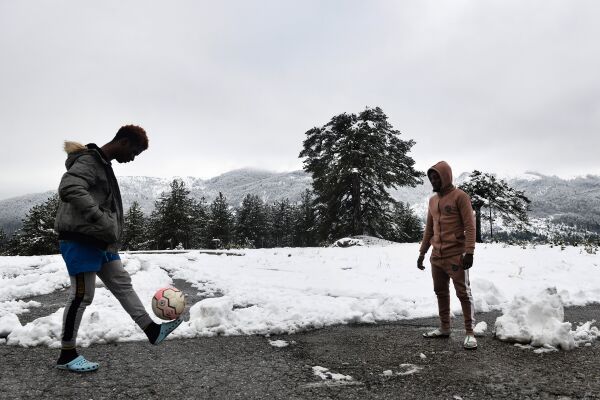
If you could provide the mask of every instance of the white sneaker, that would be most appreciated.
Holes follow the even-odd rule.
[[[423,337],[428,338],[448,338],[450,335],[450,331],[444,331],[439,328],[435,329],[435,330],[423,333]]]
[[[477,347],[477,341],[474,335],[466,335],[464,341],[463,346],[465,349],[469,349],[469,350],[478,348]]]

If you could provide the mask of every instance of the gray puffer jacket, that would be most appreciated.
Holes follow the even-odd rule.
[[[123,211],[120,190],[109,160],[105,159],[101,150],[94,144],[83,145],[75,142],[65,142],[65,150],[68,155],[66,162],[67,171],[62,177],[58,190],[60,201],[55,223],[55,229],[59,234],[59,239],[84,242],[112,252],[117,252],[123,229]]]

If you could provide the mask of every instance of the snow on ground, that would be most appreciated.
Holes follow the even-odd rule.
[[[41,303],[34,301],[27,301],[27,302],[20,300],[7,300],[9,301],[4,301],[0,303],[0,315],[13,314],[20,314],[29,312],[30,308],[40,307]]]
[[[488,327],[486,322],[485,321],[481,321],[475,325],[474,329],[473,329],[475,336],[485,336],[485,334],[487,330]]]
[[[345,375],[338,373],[333,373],[327,368],[320,366],[312,367],[314,375],[319,377],[324,380],[329,379],[336,381],[351,381],[354,379],[349,375]]]
[[[250,334],[282,334],[353,322],[370,323],[436,316],[437,308],[430,272],[417,270],[418,244],[373,245],[344,248],[292,248],[243,250],[243,256],[216,255],[196,251],[172,254],[121,254],[125,267],[132,276],[133,285],[151,314],[151,296],[159,288],[173,284],[172,279],[182,279],[191,283],[204,296],[215,296],[190,305],[190,318],[171,335],[188,338],[200,336]],[[597,337],[592,321],[576,330],[567,329],[559,314],[552,313],[557,307],[545,309],[544,319],[555,318],[550,334],[535,335],[536,326],[546,326],[528,315],[533,305],[548,302],[548,293],[553,293],[560,306],[600,302],[600,257],[570,246],[564,250],[542,246],[527,248],[489,244],[477,246],[474,266],[471,272],[472,290],[477,311],[506,310],[496,328],[508,340],[568,348],[572,347],[566,335],[570,335],[575,343],[589,343]],[[0,257],[0,331],[9,333],[6,344],[26,346],[44,345],[58,348],[63,309],[23,326],[14,320],[25,310],[37,305],[19,300],[34,295],[50,293],[70,284],[61,256],[39,257]],[[145,340],[145,336],[98,279],[99,284],[93,304],[87,308],[81,324],[78,341],[81,346],[118,341]],[[460,303],[452,296],[453,314],[460,315]],[[462,328],[462,318],[458,316],[454,323],[457,328]],[[531,340],[524,334],[518,337],[513,331],[530,333]]]
[[[281,348],[289,346],[289,342],[282,340],[269,340],[269,343],[271,346]]]
[[[14,300],[37,295],[50,293],[58,289],[61,289],[70,285],[69,277],[65,272],[65,266],[61,256],[44,256],[22,257],[16,256],[14,257],[0,257],[0,302],[4,302],[8,300]]]
[[[327,368],[320,366],[313,366],[312,369],[315,376],[321,379],[321,381],[307,384],[303,385],[303,387],[308,388],[314,388],[326,386],[347,386],[362,385],[362,383],[357,381],[351,376],[332,372]]]
[[[424,368],[413,364],[405,363],[399,365],[399,370],[395,372],[392,370],[387,370],[383,371],[382,375],[390,377],[391,376],[402,376],[411,375],[416,373],[423,369]]]

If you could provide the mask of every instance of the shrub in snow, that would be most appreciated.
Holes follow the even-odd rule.
[[[355,246],[364,246],[364,242],[362,240],[351,238],[342,238],[340,239],[339,239],[333,243],[332,247],[341,247],[343,248]]]

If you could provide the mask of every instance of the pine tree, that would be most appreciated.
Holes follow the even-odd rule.
[[[294,208],[290,203],[288,199],[274,202],[270,207],[270,211],[268,215],[269,219],[270,235],[271,237],[269,243],[271,247],[289,247],[293,246],[294,232],[294,216],[295,212]]]
[[[317,227],[318,223],[314,205],[313,202],[313,193],[307,188],[301,196],[301,200],[296,209],[295,222],[295,236],[294,245],[304,247],[316,246],[318,243],[318,236]]]
[[[124,218],[124,228],[122,244],[123,249],[128,250],[142,250],[148,248],[148,229],[147,222],[138,202],[134,201],[127,212]]]
[[[210,241],[218,240],[221,246],[229,247],[232,241],[233,225],[234,218],[226,198],[220,191],[218,195],[210,206],[208,226],[207,225],[208,237]]]
[[[498,215],[507,226],[515,226],[522,230],[529,223],[528,216],[531,201],[525,196],[524,192],[515,189],[511,187],[502,179],[497,179],[494,175],[474,170],[465,182],[458,187],[464,191],[471,197],[472,206],[476,214],[476,238],[477,242],[482,242],[482,232],[481,227],[482,209],[487,208],[487,216],[490,226],[490,238],[493,238],[493,222]]]
[[[2,255],[6,252],[8,244],[8,238],[5,233],[3,229],[0,226],[0,255]]]
[[[56,254],[59,252],[58,247],[58,235],[54,228],[54,223],[58,209],[59,201],[58,195],[56,194],[49,197],[43,204],[34,206],[30,209],[24,218],[21,230],[16,233],[11,244],[13,254],[26,255],[35,255]]]
[[[378,107],[366,109],[358,115],[345,113],[333,117],[330,122],[322,127],[317,127],[307,131],[300,157],[305,157],[304,169],[312,174],[316,207],[320,223],[319,231],[321,239],[330,240],[344,236],[366,234],[380,237],[389,230],[392,223],[391,206],[396,202],[388,193],[388,189],[403,186],[415,186],[422,182],[423,173],[414,169],[414,160],[407,154],[415,143],[413,140],[405,141],[399,138],[400,132],[394,129],[381,109]]]
[[[264,247],[266,232],[266,223],[265,206],[261,199],[256,195],[247,194],[236,214],[236,219],[235,232],[238,244],[241,246],[255,248]]]
[[[19,228],[17,231],[13,232],[5,246],[3,254],[8,256],[25,255],[25,254],[22,250],[20,240],[22,231]]]
[[[209,218],[209,208],[204,197],[202,197],[199,202],[194,202],[192,209],[192,220],[193,222],[190,233],[190,248],[200,248],[208,246],[208,234],[207,229]]]
[[[151,230],[155,248],[162,249],[167,248],[172,249],[181,244],[184,248],[188,248],[193,241],[194,234],[197,230],[197,221],[195,220],[196,210],[196,204],[193,199],[189,196],[190,192],[185,186],[185,183],[179,179],[174,179],[170,185],[170,191],[163,193],[155,203],[155,208],[151,216]]]
[[[419,218],[410,207],[408,203],[404,203],[400,201],[393,205],[392,218],[393,221],[392,228],[384,237],[386,239],[398,242],[417,242],[421,240],[423,233],[423,229],[422,224]]]

